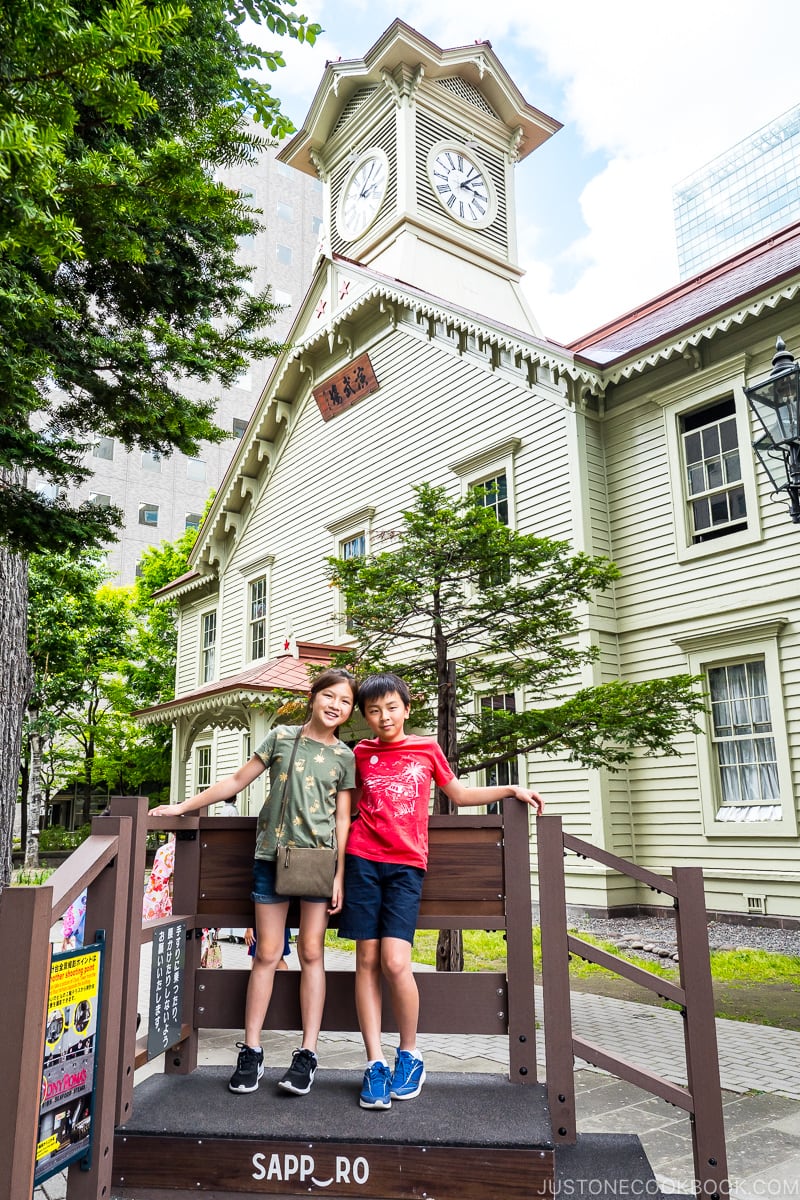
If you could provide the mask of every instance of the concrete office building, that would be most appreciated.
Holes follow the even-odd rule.
[[[698,170],[674,188],[673,201],[680,276],[685,280],[797,220],[800,215],[800,105],[797,105]]]
[[[216,422],[231,433],[229,439],[214,445],[204,444],[197,459],[179,453],[160,459],[136,449],[129,452],[112,438],[100,437],[87,453],[94,477],[79,489],[70,489],[71,500],[91,496],[101,503],[113,503],[124,511],[124,525],[117,543],[109,545],[107,560],[119,583],[133,583],[139,560],[147,547],[178,538],[189,525],[197,525],[210,493],[222,479],[272,368],[272,360],[256,361],[227,391],[198,381],[187,384],[187,394],[201,398],[219,395]],[[276,160],[277,149],[267,149],[255,165],[221,174],[226,183],[252,195],[252,204],[262,212],[263,231],[241,241],[241,260],[256,268],[251,282],[255,291],[270,283],[275,301],[286,306],[271,330],[276,341],[285,340],[312,275],[321,234],[323,194],[320,182]]]

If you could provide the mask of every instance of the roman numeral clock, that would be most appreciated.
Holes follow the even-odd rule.
[[[487,169],[477,163],[476,156],[467,153],[463,145],[445,141],[435,145],[429,153],[427,168],[429,178],[435,194],[447,213],[457,220],[475,228],[488,226],[494,219],[497,207],[495,193]]]
[[[486,41],[444,51],[400,20],[396,20],[361,60],[329,62],[303,128],[279,153],[278,159],[321,178],[325,192],[323,242],[326,251],[360,263],[452,302],[524,330],[540,333],[519,286],[514,207],[514,167],[561,126],[526,102]]]

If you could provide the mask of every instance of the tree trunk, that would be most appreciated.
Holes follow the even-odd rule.
[[[437,729],[437,739],[454,773],[458,773],[458,755],[456,713],[456,663],[449,659],[444,665],[444,672],[440,671],[440,678]],[[462,971],[464,962],[463,955],[463,938],[461,930],[440,930],[437,942],[436,957],[436,971]],[[433,811],[440,813],[453,812],[453,805],[444,792],[438,789]]]
[[[0,891],[11,882],[11,854],[15,811],[18,796],[22,723],[32,683],[31,669],[27,653],[27,565],[24,559],[11,553],[5,546],[0,545]]]
[[[36,723],[40,715],[38,709],[28,709],[33,729],[29,736],[30,750],[27,795],[27,837],[25,845],[25,868],[35,869],[39,867],[39,839],[42,811],[42,761],[44,740],[40,732],[36,731]]]
[[[28,758],[29,751],[22,756],[20,775],[20,795],[23,799],[27,796],[28,792],[29,771]],[[28,817],[26,803],[22,802],[20,805],[20,845],[24,848],[27,844]]]

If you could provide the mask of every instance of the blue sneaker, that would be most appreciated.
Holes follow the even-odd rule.
[[[390,1083],[390,1094],[393,1099],[404,1100],[417,1097],[420,1093],[426,1078],[423,1060],[416,1057],[408,1051],[398,1050],[396,1054],[395,1064]]]
[[[371,1109],[391,1109],[390,1083],[392,1078],[388,1065],[382,1062],[375,1062],[365,1070],[359,1103],[361,1107]]]

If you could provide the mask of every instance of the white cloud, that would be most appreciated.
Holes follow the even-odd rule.
[[[382,0],[327,0],[304,10],[327,29],[316,47],[283,45],[288,68],[274,77],[274,86],[299,125],[316,88],[326,59],[361,57],[396,15],[444,47],[488,38],[531,104],[547,108],[540,94],[560,96],[560,108],[550,114],[573,128],[594,164],[579,193],[585,231],[560,255],[573,266],[568,291],[553,291],[556,263],[546,230],[519,225],[521,259],[528,272],[526,289],[545,332],[564,341],[624,312],[677,282],[672,213],[672,188],[682,178],[798,102],[793,48],[800,43],[800,8],[790,0],[773,0],[757,8],[746,0],[675,0],[665,5],[633,0],[561,0],[558,5],[531,4],[530,0],[509,0],[488,18],[486,5],[475,0],[445,0],[436,8],[421,2],[387,4]],[[529,160],[519,166],[519,211],[525,212],[525,187],[546,185]]]

